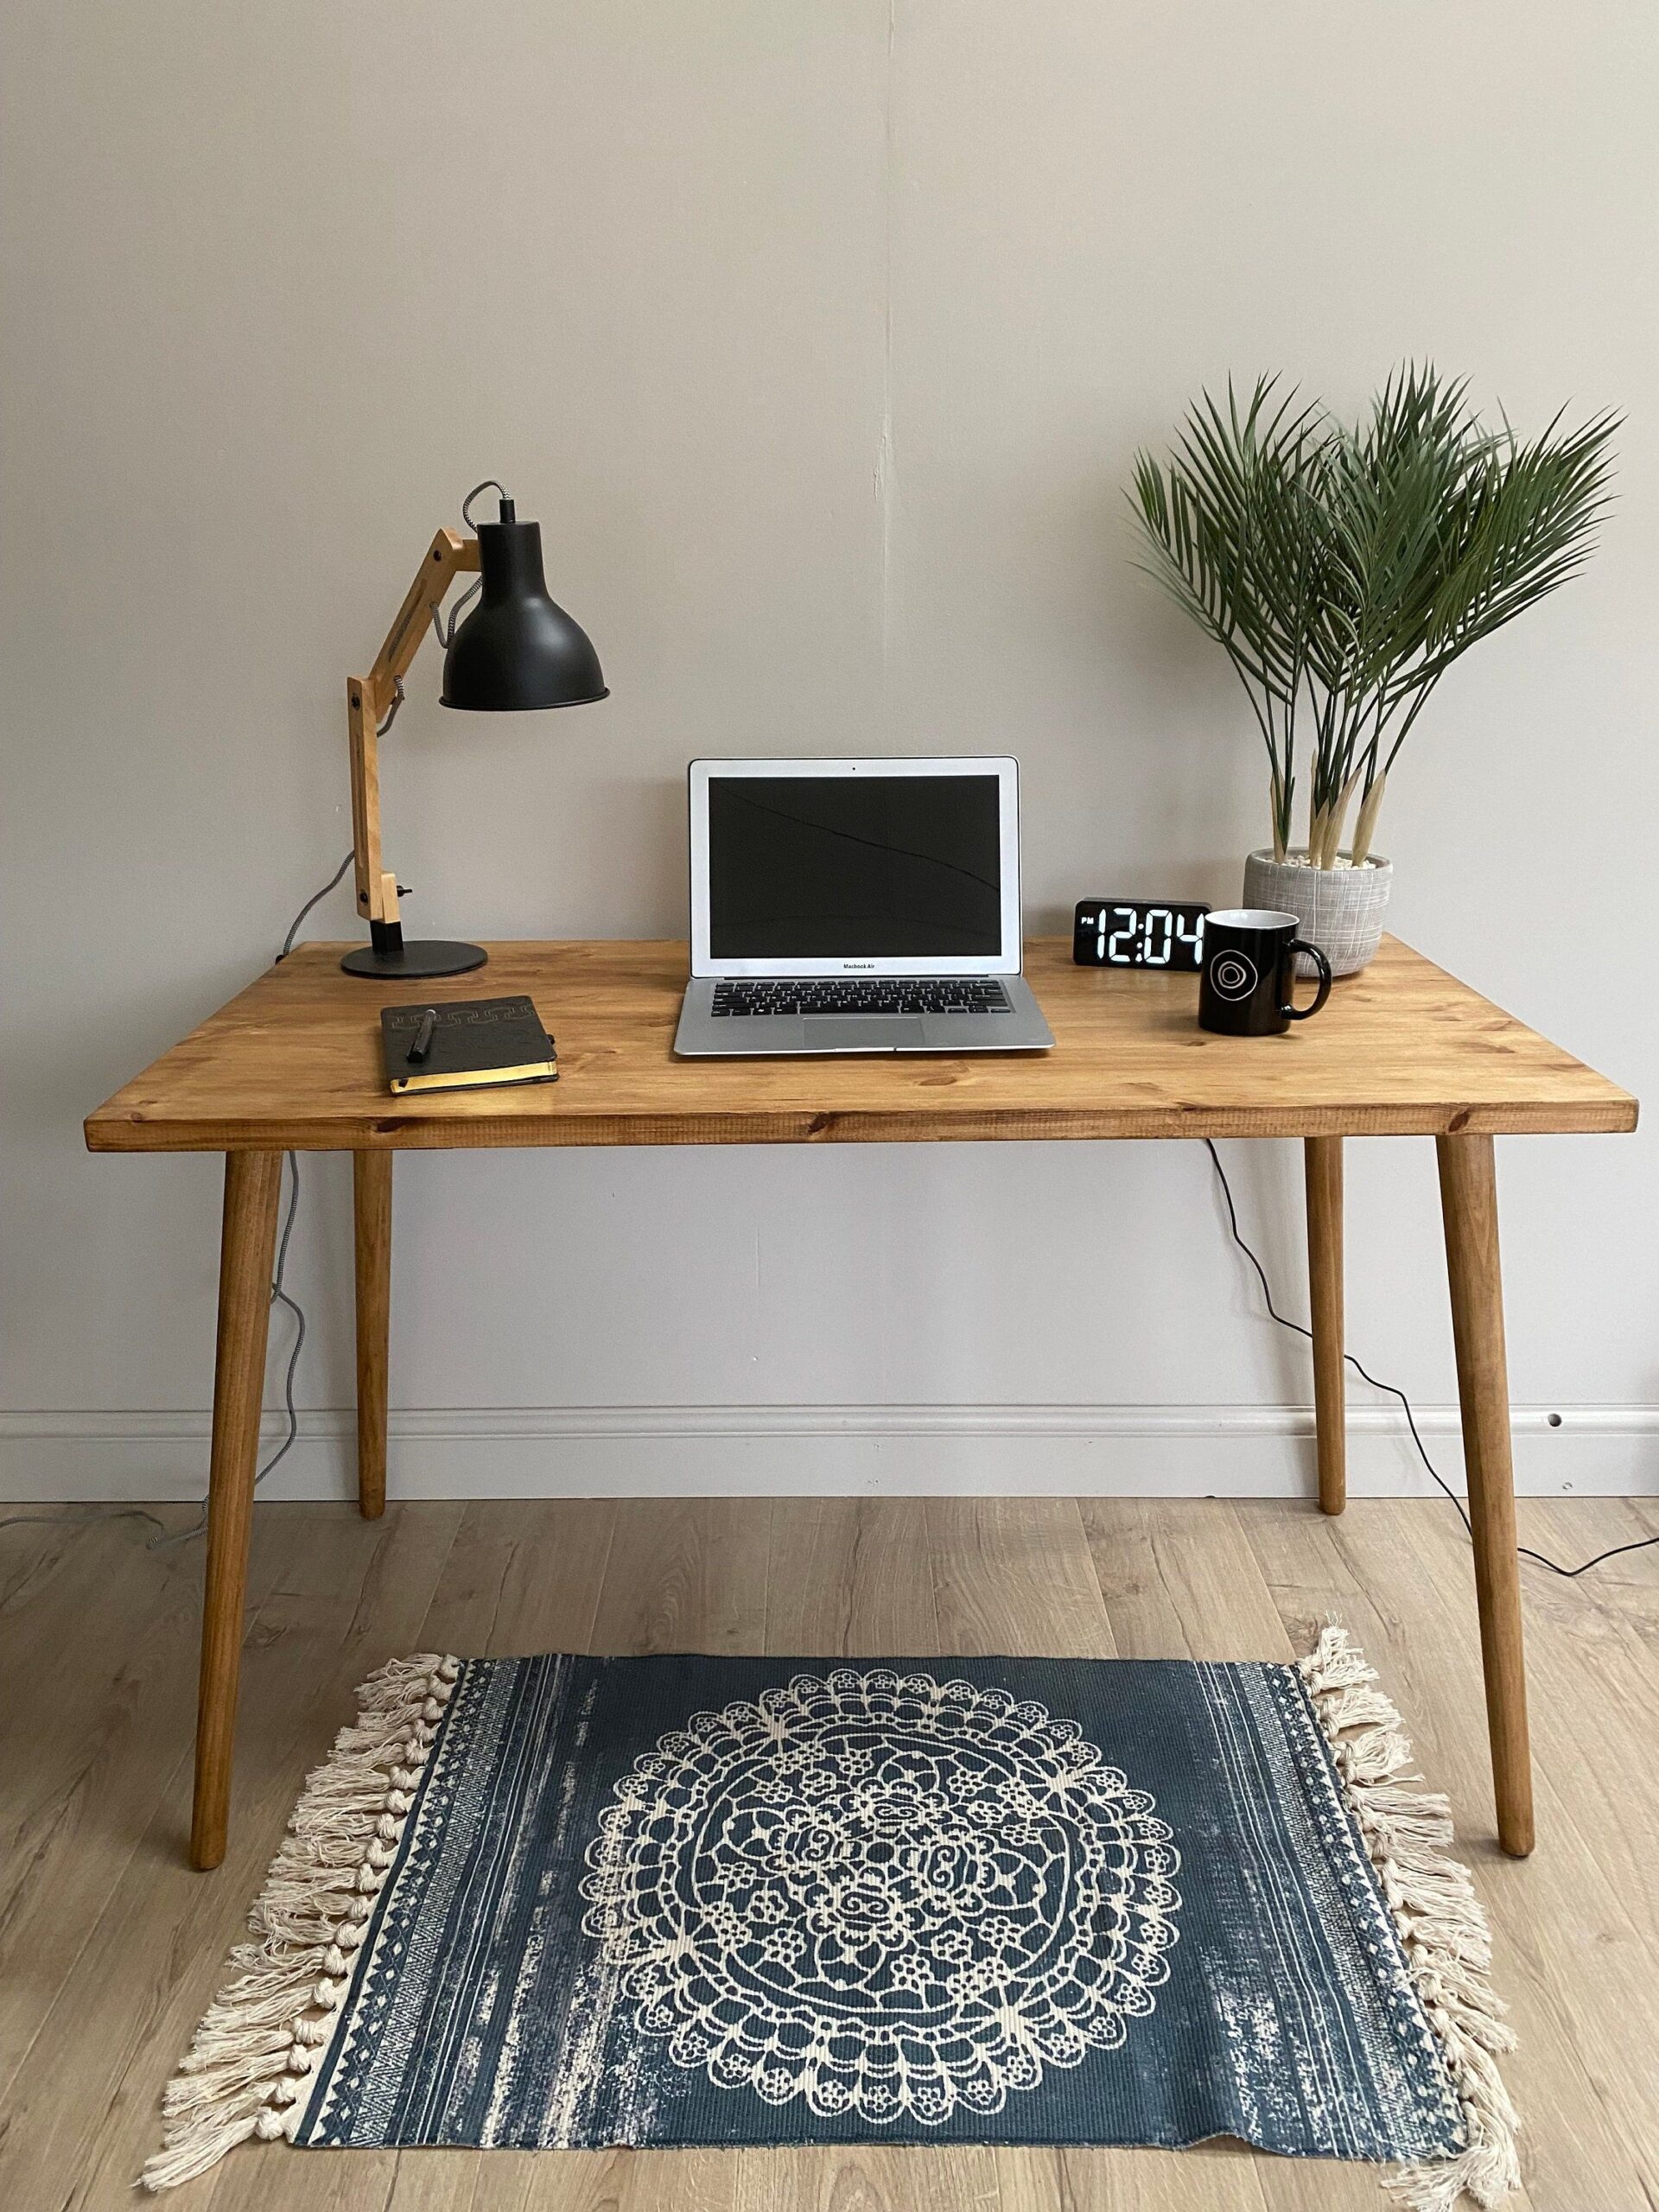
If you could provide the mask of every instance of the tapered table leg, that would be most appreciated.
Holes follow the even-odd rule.
[[[283,1157],[276,1152],[232,1152],[226,1164],[191,1858],[199,1870],[218,1866],[225,1856],[244,1618],[246,1573],[268,1333],[271,1275]]]
[[[393,1155],[389,1152],[353,1152],[357,1403],[357,1462],[359,1509],[364,1518],[379,1517],[385,1503],[391,1212]]]
[[[1535,1838],[1492,1139],[1490,1135],[1442,1135],[1437,1142],[1486,1697],[1500,1845],[1513,1857],[1530,1853]]]
[[[1343,1139],[1338,1136],[1305,1139],[1305,1163],[1319,1493],[1320,1509],[1328,1515],[1341,1514],[1346,1503],[1344,1375],[1344,1371]]]

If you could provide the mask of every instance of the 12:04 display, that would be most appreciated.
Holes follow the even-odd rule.
[[[1075,964],[1198,972],[1202,968],[1205,918],[1210,910],[1206,903],[1096,900],[1079,901],[1075,913],[1073,957]]]

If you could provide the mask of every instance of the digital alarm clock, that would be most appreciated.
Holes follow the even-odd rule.
[[[1090,899],[1079,902],[1075,912],[1073,958],[1076,964],[1197,973],[1201,969],[1207,904]]]

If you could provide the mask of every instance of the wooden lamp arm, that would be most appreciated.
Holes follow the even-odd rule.
[[[398,685],[417,654],[432,616],[457,575],[479,569],[478,541],[441,528],[418,570],[368,676],[348,679],[347,692],[356,897],[359,913],[369,921],[376,950],[393,950],[402,941],[396,873],[385,868],[382,861],[377,734],[380,720],[397,701]]]

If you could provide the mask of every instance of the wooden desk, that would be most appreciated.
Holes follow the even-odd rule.
[[[677,1062],[671,1051],[687,964],[682,944],[617,942],[493,944],[486,969],[444,982],[445,998],[528,992],[556,1035],[563,1079],[551,1086],[393,1100],[383,1087],[378,1011],[410,993],[342,975],[339,944],[301,946],[119,1091],[85,1124],[92,1151],[224,1151],[226,1173],[192,1859],[211,1868],[224,1857],[249,1541],[282,1159],[287,1148],[353,1153],[356,1236],[359,1504],[370,1516],[384,1510],[392,1154],[450,1147],[1293,1136],[1305,1140],[1320,1505],[1334,1514],[1343,1504],[1342,1141],[1345,1135],[1433,1135],[1437,1144],[1500,1842],[1517,1856],[1533,1847],[1533,1825],[1491,1137],[1497,1133],[1629,1131],[1637,1117],[1632,1097],[1391,938],[1366,972],[1338,984],[1324,1014],[1278,1039],[1232,1040],[1197,1029],[1195,978],[1076,969],[1060,940],[1033,943],[1027,971],[1058,1039],[1051,1055]]]

